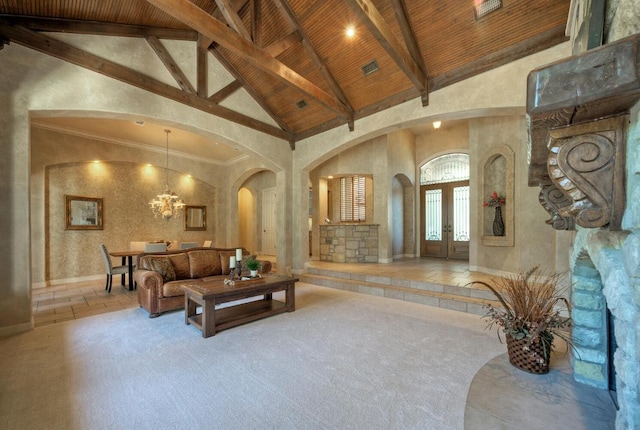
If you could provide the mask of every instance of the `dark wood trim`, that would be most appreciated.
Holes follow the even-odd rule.
[[[288,131],[288,127],[284,121],[274,112],[268,104],[244,77],[226,58],[218,49],[210,48],[209,52],[211,52],[214,56],[247,92],[265,111],[282,129]]]
[[[218,104],[242,87],[241,81],[235,80],[230,83],[209,97],[208,99],[214,103]]]
[[[294,87],[313,98],[328,108],[342,116],[349,116],[348,108],[335,97],[329,94],[284,64],[274,58],[261,48],[253,44],[195,5],[188,0],[146,0],[151,4],[220,44],[222,46],[240,56],[256,67]]]
[[[486,56],[465,66],[452,71],[429,79],[429,85],[430,91],[434,91],[464,80],[479,74],[541,51],[557,45],[568,40],[565,34],[565,26],[558,26],[558,27],[529,39],[513,46]]]
[[[303,46],[329,85],[333,93],[347,108],[352,120],[353,114],[353,108],[349,103],[346,96],[332,74],[327,67],[326,62],[322,60],[315,47],[308,36],[306,32],[301,25],[298,19],[286,0],[273,0],[276,6],[284,17],[289,23],[301,36]]]
[[[232,7],[229,0],[215,0],[216,3],[220,12],[223,16],[228,25],[233,29],[240,35],[247,40],[251,40],[251,36],[245,27],[241,19],[236,11]]]
[[[392,6],[406,45],[410,55],[427,78],[425,84],[426,88],[421,93],[421,97],[423,106],[428,106],[428,95],[429,91],[428,84],[428,71],[418,44],[410,21],[408,18],[408,13],[405,1],[403,0],[391,0]]]
[[[208,49],[205,45],[203,36],[199,36],[199,38],[196,49],[197,77],[197,95],[203,98],[208,98]]]
[[[190,94],[151,78],[136,71],[41,34],[29,30],[23,27],[15,27],[0,19],[0,34],[2,34],[13,42],[76,65],[164,97],[212,114],[222,118],[273,136],[284,140],[289,141],[292,135],[285,131],[242,114],[215,104],[194,94]]]
[[[418,90],[422,92],[426,90],[426,78],[423,72],[406,50],[395,37],[392,31],[384,19],[371,0],[348,0],[347,3],[369,30],[400,68],[407,76]]]
[[[173,59],[172,57],[159,40],[154,36],[150,36],[145,39],[151,47],[181,88],[182,90],[191,94],[196,94],[196,91],[178,65]]]
[[[191,30],[150,27],[133,25],[96,22],[92,22],[68,19],[46,18],[41,18],[0,14],[0,19],[4,19],[12,25],[25,27],[33,31],[58,32],[77,34],[84,34],[125,37],[140,37],[140,38],[152,36],[162,39],[167,39],[191,41],[196,41],[198,37],[198,32]]]

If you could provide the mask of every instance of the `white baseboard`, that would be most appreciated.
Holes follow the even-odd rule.
[[[32,317],[30,322],[20,324],[11,326],[4,327],[0,327],[0,337],[4,337],[11,336],[30,331],[32,331],[34,327],[34,321]]]

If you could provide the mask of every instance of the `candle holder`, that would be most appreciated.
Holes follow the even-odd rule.
[[[237,260],[236,263],[236,268],[237,278],[239,281],[242,277],[242,264],[241,260]]]

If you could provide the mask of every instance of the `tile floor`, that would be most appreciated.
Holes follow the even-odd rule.
[[[113,284],[111,293],[105,291],[105,280],[86,281],[61,285],[38,288],[32,290],[32,298],[35,327],[66,321],[118,310],[138,307],[137,291],[129,291],[120,285],[120,276],[113,278]]]
[[[408,258],[397,260],[388,264],[378,263],[357,264],[314,261],[309,262],[309,267],[326,270],[364,274],[371,276],[383,276],[393,278],[436,283],[455,286],[464,286],[473,281],[489,281],[493,276],[483,273],[470,271],[468,261],[431,258]]]
[[[105,279],[38,288],[33,290],[33,302],[34,322],[36,327],[123,309],[138,307],[137,291],[129,291],[120,285],[120,277],[114,277],[112,292],[108,293],[104,289]],[[488,280],[492,277],[483,273],[469,271],[468,262],[464,261],[418,258],[406,258],[386,264],[353,264],[313,261],[308,264],[313,267],[344,272],[363,273],[402,279],[419,280],[457,286],[463,286],[472,281]],[[260,258],[270,258],[261,255]]]

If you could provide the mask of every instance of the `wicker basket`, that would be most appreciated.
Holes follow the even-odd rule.
[[[509,360],[512,365],[527,372],[535,374],[545,374],[549,372],[549,366],[550,348],[547,348],[546,353],[540,341],[528,345],[526,339],[517,340],[510,335],[506,335]]]

